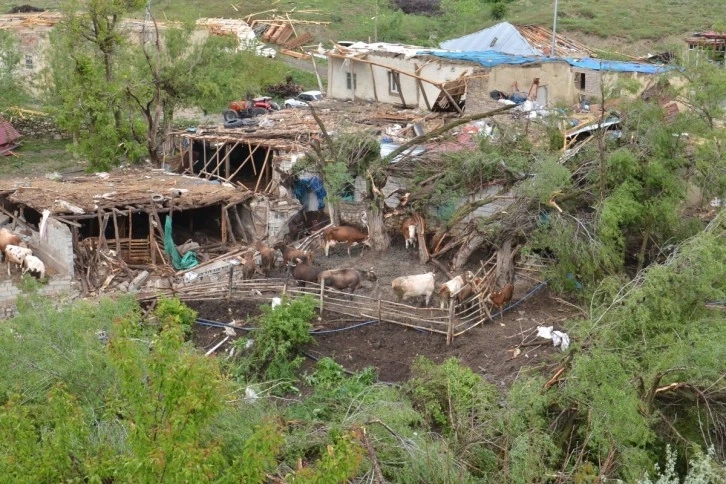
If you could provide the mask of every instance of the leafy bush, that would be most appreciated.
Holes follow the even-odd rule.
[[[187,306],[177,298],[161,298],[158,301],[154,310],[154,314],[159,321],[164,326],[179,326],[187,337],[190,336],[197,317],[197,312]]]
[[[299,353],[300,346],[310,342],[312,338],[309,332],[311,328],[310,322],[315,315],[317,300],[311,296],[307,295],[282,304],[273,309],[268,304],[262,307],[263,314],[258,318],[258,330],[254,332],[254,341],[250,355],[241,357],[238,364],[237,373],[243,380],[250,381],[281,380],[286,383],[279,387],[279,391],[289,390],[292,381],[296,380],[296,373],[304,358]]]
[[[435,15],[441,14],[440,5],[440,0],[394,0],[394,4],[406,14]]]

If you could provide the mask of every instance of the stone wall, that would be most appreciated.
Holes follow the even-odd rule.
[[[14,279],[0,280],[0,319],[4,317],[12,317],[15,313],[15,305],[17,298],[22,292],[17,283],[18,281]],[[38,291],[43,295],[53,298],[60,296],[73,296],[78,293],[74,286],[72,275],[65,275],[51,276],[46,284]]]
[[[61,139],[69,139],[70,135],[62,130],[58,125],[54,118],[50,116],[33,116],[25,114],[21,119],[19,116],[5,116],[20,134],[27,138],[52,139],[60,140]]]
[[[73,243],[71,231],[67,225],[52,218],[49,218],[45,238],[41,239],[38,232],[33,231],[30,245],[34,252],[46,265],[51,267],[60,274],[74,274]]]

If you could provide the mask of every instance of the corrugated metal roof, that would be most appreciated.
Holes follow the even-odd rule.
[[[673,69],[667,66],[633,62],[612,61],[588,58],[580,59],[561,57],[527,56],[514,55],[493,51],[449,52],[436,52],[420,51],[419,55],[428,54],[449,59],[474,62],[478,63],[485,67],[490,68],[503,64],[514,65],[523,65],[537,63],[565,62],[574,67],[599,71],[620,72],[634,72],[646,74],[659,74]]]
[[[1,115],[0,118],[0,146],[11,143],[20,137],[20,135],[14,128],[9,121],[5,120]]]
[[[484,51],[491,50],[502,53],[515,55],[530,56],[538,56],[545,55],[540,50],[532,46],[522,35],[515,26],[507,22],[503,22],[489,28],[455,39],[440,43],[441,48],[452,50],[469,51]]]

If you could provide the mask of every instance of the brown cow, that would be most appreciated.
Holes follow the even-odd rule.
[[[369,236],[354,227],[346,226],[340,226],[336,227],[330,227],[323,232],[324,251],[327,258],[329,255],[329,248],[339,243],[345,242],[348,246],[348,255],[351,256],[351,247],[360,244],[366,245],[370,247]]]
[[[255,246],[260,255],[261,262],[260,266],[262,271],[265,276],[268,276],[274,265],[275,259],[275,250],[265,245],[258,241]]]
[[[405,244],[405,248],[408,249],[410,243],[412,248],[416,248],[418,227],[414,217],[408,217],[403,221],[401,229],[402,234],[404,238]]]
[[[502,311],[505,305],[511,301],[513,294],[514,285],[510,283],[508,283],[499,291],[492,292],[488,297],[488,300],[499,310],[501,318],[503,319],[503,315]]]
[[[368,280],[374,282],[378,279],[373,271],[360,271],[350,268],[345,269],[329,270],[322,271],[317,278],[322,284],[323,280],[326,287],[332,287],[342,291],[346,289],[350,289],[351,295],[359,285],[363,277]]]
[[[292,275],[294,279],[296,279],[301,286],[305,286],[306,282],[312,282],[317,283],[319,274],[322,272],[322,268],[313,266],[300,262],[300,258],[288,265],[292,268]]]
[[[10,245],[21,246],[21,239],[15,234],[9,230],[5,228],[0,228],[0,253],[4,253],[7,246]]]
[[[278,244],[276,247],[282,251],[283,255],[283,261],[286,266],[291,262],[295,262],[295,259],[301,259],[305,263],[312,266],[313,260],[313,251],[305,251],[292,247],[286,246],[283,244]]]

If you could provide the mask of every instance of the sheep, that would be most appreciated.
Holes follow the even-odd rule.
[[[9,276],[11,275],[10,264],[13,263],[21,267],[26,256],[32,255],[32,250],[28,248],[24,248],[16,245],[6,245],[4,252],[7,263],[7,271]]]
[[[32,255],[26,255],[22,262],[23,271],[22,272],[23,276],[27,272],[38,279],[42,279],[45,278],[45,271],[46,271],[44,263],[40,259],[35,256],[31,254]]]

